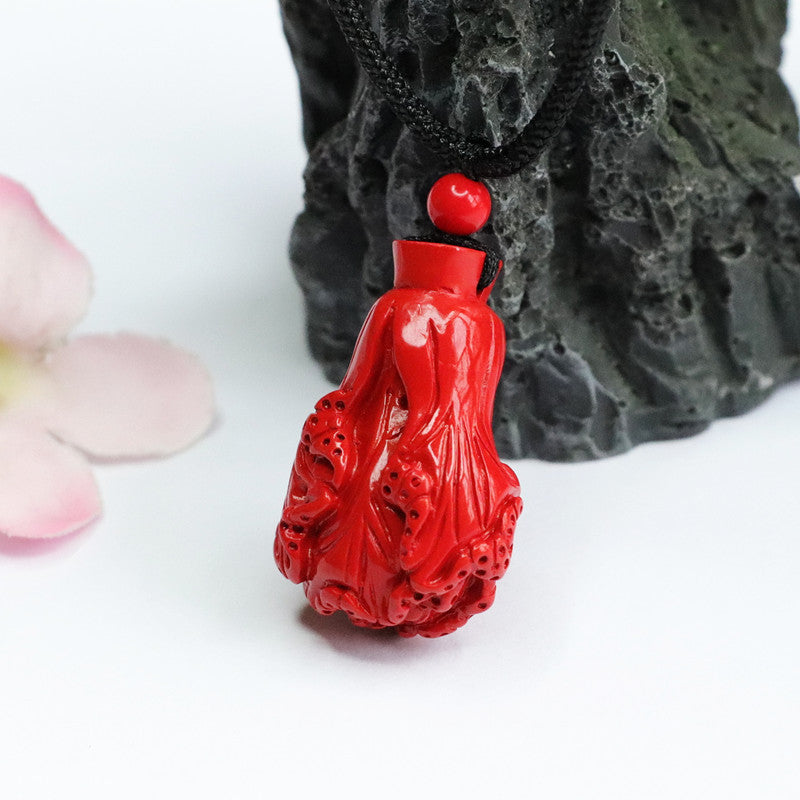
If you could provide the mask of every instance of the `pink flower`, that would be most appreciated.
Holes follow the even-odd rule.
[[[46,219],[29,193],[20,185],[0,175],[0,532],[12,537],[47,538],[63,535],[84,527],[101,514],[101,500],[87,458],[138,458],[171,454],[188,446],[207,431],[214,416],[213,391],[208,373],[194,356],[166,342],[131,334],[79,336],[67,342],[67,335],[84,314],[90,301],[92,277],[88,262]]]

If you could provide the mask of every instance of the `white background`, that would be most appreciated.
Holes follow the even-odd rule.
[[[490,797],[772,800],[800,797],[800,489],[800,385],[782,390],[755,412],[686,441],[645,446],[617,459],[578,465],[516,463],[526,501],[512,567],[493,609],[450,638],[408,641],[352,629],[344,620],[319,618],[305,608],[302,590],[282,579],[271,562],[271,544],[301,423],[315,400],[329,388],[304,348],[301,298],[288,269],[285,243],[300,202],[303,163],[296,87],[274,0],[68,0],[3,0],[0,33],[0,170],[26,183],[54,222],[90,257],[97,274],[95,301],[82,331],[129,329],[164,335],[202,354],[216,377],[222,422],[202,444],[170,461],[97,468],[107,510],[102,521],[84,534],[44,547],[0,541],[0,798]],[[800,91],[800,30],[787,40],[787,79]]]

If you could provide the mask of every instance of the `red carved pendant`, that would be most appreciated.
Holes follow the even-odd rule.
[[[275,562],[289,580],[303,584],[310,604],[323,615],[343,610],[355,625],[373,628],[394,627],[400,635],[434,637],[450,633],[493,603],[496,582],[506,571],[512,551],[514,528],[522,506],[517,478],[496,452],[491,426],[494,397],[506,351],[503,324],[486,303],[491,288],[476,292],[486,253],[464,247],[413,241],[394,242],[395,287],[377,301],[362,328],[350,366],[340,388],[322,398],[304,426],[275,543]],[[460,234],[474,232],[486,222],[488,198],[462,182],[482,187],[464,178],[448,176],[435,186],[428,204],[431,216],[445,230],[461,217]],[[449,203],[449,224],[436,210]],[[435,194],[448,180],[451,189]]]

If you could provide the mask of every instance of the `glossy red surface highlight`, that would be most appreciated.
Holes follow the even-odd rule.
[[[480,230],[487,222],[491,213],[492,204],[489,192],[484,184],[470,179],[460,173],[452,173],[444,176],[435,182],[428,195],[427,208],[430,219],[437,228],[450,234],[468,236]]]
[[[475,294],[485,255],[479,251],[427,242],[395,242],[396,286],[375,303],[363,327],[349,368],[340,388],[322,398],[304,425],[275,542],[275,561],[286,578],[303,585],[311,606],[324,615],[342,609],[356,626],[396,629],[400,635],[435,637],[452,632],[493,603],[497,580],[506,572],[513,547],[513,532],[522,506],[516,476],[497,456],[491,426],[494,397],[505,355],[505,337],[501,321],[486,304],[487,293]]]

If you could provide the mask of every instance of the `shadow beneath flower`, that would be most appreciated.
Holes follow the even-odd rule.
[[[223,426],[224,420],[221,410],[215,410],[214,417],[204,432],[197,438],[178,449],[174,449],[167,453],[154,453],[135,456],[98,456],[72,444],[71,446],[83,453],[92,466],[109,467],[144,464],[155,461],[168,459],[182,454],[214,435]]]
[[[447,637],[437,642],[418,638],[404,639],[391,629],[376,630],[354,626],[343,612],[338,612],[330,616],[321,615],[306,605],[298,612],[298,621],[306,628],[325,640],[334,650],[359,661],[393,663],[429,657],[441,657],[441,647],[458,648],[458,642]]]
[[[31,558],[40,557],[58,552],[65,554],[74,552],[81,546],[97,523],[95,521],[66,535],[52,538],[38,539],[15,538],[0,534],[0,556],[12,558]]]

